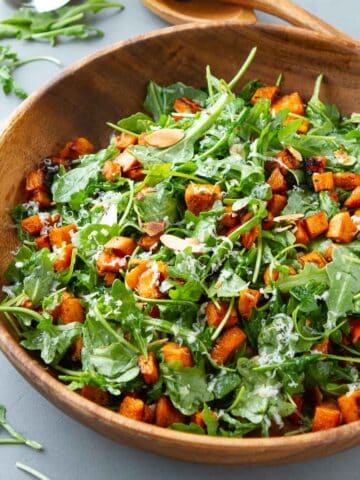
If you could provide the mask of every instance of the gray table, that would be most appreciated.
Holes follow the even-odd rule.
[[[53,480],[110,480],[114,479],[153,480],[193,478],[210,480],[220,478],[224,480],[232,479],[257,480],[264,476],[269,480],[301,480],[305,479],[334,480],[359,480],[360,459],[359,450],[354,450],[321,460],[299,465],[258,469],[248,469],[232,467],[222,468],[186,464],[158,457],[115,444],[81,425],[65,415],[33,390],[0,354],[0,404],[7,405],[10,419],[17,428],[45,445],[45,450],[42,454],[19,446],[0,446],[0,480],[21,480],[29,477],[15,469],[15,462],[20,461],[39,469]],[[119,15],[104,15],[98,25],[106,32],[106,36],[99,40],[84,42],[67,42],[54,49],[47,45],[14,41],[10,42],[23,57],[38,54],[54,55],[66,65],[103,46],[166,25],[142,7],[139,0],[122,0],[127,9]],[[303,0],[299,3],[339,28],[360,39],[359,0],[344,0],[340,2],[333,0]],[[17,79],[30,93],[58,73],[58,67],[43,63],[22,69],[17,75]],[[0,93],[0,118],[7,118],[18,104],[17,99],[10,97],[6,99]],[[13,10],[1,1],[0,18],[6,18]],[[274,20],[269,17],[259,14],[261,20]]]

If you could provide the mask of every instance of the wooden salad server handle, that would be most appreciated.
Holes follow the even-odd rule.
[[[338,37],[338,39],[353,43],[357,42],[345,33],[337,29],[311,13],[295,4],[290,0],[221,0],[222,2],[235,4],[261,11],[278,17],[294,25],[315,31],[320,33]]]

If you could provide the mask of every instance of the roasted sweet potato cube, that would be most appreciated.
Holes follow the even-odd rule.
[[[292,399],[296,406],[296,410],[288,417],[291,422],[296,425],[299,425],[301,422],[301,416],[304,400],[302,395],[294,395],[293,394]]]
[[[80,299],[73,297],[67,297],[62,299],[60,305],[59,316],[63,324],[67,325],[67,324],[75,322],[84,323],[85,317],[85,311],[81,304]]]
[[[323,402],[315,408],[315,412],[313,420],[312,431],[315,432],[329,429],[337,427],[341,421],[341,413],[335,404],[328,402]]]
[[[275,193],[269,201],[268,199],[268,211],[272,213],[274,217],[279,215],[285,207],[287,203],[287,197],[284,195],[277,194]]]
[[[326,266],[327,263],[325,259],[321,253],[317,251],[313,251],[306,254],[299,256],[299,261],[304,268],[305,263],[312,263],[318,267],[318,268],[322,268]]]
[[[110,182],[114,182],[118,180],[118,179],[121,175],[121,166],[116,162],[109,160],[107,160],[104,165],[102,170],[102,174],[105,178],[106,180]]]
[[[130,171],[135,168],[141,167],[141,165],[134,155],[127,151],[125,151],[119,155],[114,161],[114,162],[119,164],[123,173],[124,173],[124,176]]]
[[[302,157],[301,154],[294,149],[290,147],[291,148],[286,148],[274,156],[284,165],[289,169],[298,169],[301,165],[302,161]],[[286,168],[283,167],[283,169],[280,167],[281,170],[284,175],[286,172]]]
[[[360,420],[360,411],[359,407],[360,395],[360,390],[356,390],[351,393],[350,392],[338,398],[338,403],[342,416],[344,423],[351,423]]]
[[[83,338],[80,336],[76,338],[72,346],[71,353],[71,358],[73,362],[80,362],[81,360],[81,356],[83,345]]]
[[[274,99],[277,94],[278,94],[280,90],[280,86],[266,86],[262,87],[259,87],[255,92],[251,99],[251,104],[254,105],[260,101],[260,100],[265,99],[270,100],[272,103]]]
[[[139,165],[139,166],[132,169],[127,172],[124,173],[124,177],[128,178],[134,181],[142,181],[145,177],[142,166]]]
[[[52,247],[55,247],[60,248],[64,243],[66,244],[70,244],[71,242],[71,235],[77,231],[77,227],[73,224],[70,224],[65,226],[60,227],[56,227],[50,230],[49,233],[50,243]]]
[[[103,276],[103,280],[106,287],[110,287],[112,285],[116,278],[116,273],[112,272],[106,272]]]
[[[355,188],[360,186],[360,174],[358,173],[342,172],[336,172],[338,173],[334,173],[334,182],[336,187],[341,188],[347,190],[354,190]]]
[[[117,273],[121,270],[126,270],[127,266],[127,260],[114,254],[104,251],[101,252],[96,261],[96,267],[97,273],[101,276],[103,276],[107,273]]]
[[[135,290],[137,286],[140,276],[140,275],[146,271],[150,263],[148,260],[141,260],[140,263],[126,274],[125,279],[126,283],[131,290]]]
[[[74,248],[72,244],[68,244],[61,248],[61,251],[59,252],[53,265],[55,271],[58,272],[63,271],[70,267]]]
[[[160,290],[160,286],[162,281],[168,276],[167,271],[167,267],[165,263],[161,262],[150,262],[146,270],[139,276],[136,287],[138,294],[142,297],[152,299],[159,299],[164,297],[164,294]]]
[[[264,282],[266,285],[270,285],[272,281],[275,282],[279,279],[280,274],[279,271],[273,269],[271,275],[270,272],[270,264],[266,269],[263,276]],[[289,275],[296,275],[296,271],[292,266],[286,265],[288,272]]]
[[[247,288],[240,291],[238,306],[238,309],[241,316],[246,319],[249,319],[251,315],[253,310],[257,305],[261,297],[261,293],[257,290]]]
[[[298,221],[294,224],[296,225],[296,229],[295,233],[296,243],[301,243],[299,244],[307,245],[310,241],[309,235],[308,235],[306,230],[304,226],[302,221]]]
[[[274,224],[274,215],[269,211],[268,213],[267,211],[267,215],[262,221],[262,226],[263,230],[270,230],[273,228]]]
[[[121,257],[126,256],[130,256],[136,248],[136,244],[134,240],[129,237],[117,236],[110,239],[104,246],[105,250],[116,255]]]
[[[225,207],[225,210],[219,221],[221,226],[231,228],[239,224],[239,220],[240,220],[238,212],[233,211],[232,206],[230,205]]]
[[[45,184],[45,174],[43,170],[39,169],[32,171],[27,175],[25,188],[27,193],[33,192],[37,190],[44,190],[46,189]]]
[[[285,177],[284,176],[281,172],[280,168],[275,168],[272,172],[270,176],[267,180],[267,182],[270,186],[272,190],[273,193],[285,193],[288,189],[288,188]]]
[[[314,173],[312,176],[312,180],[315,192],[318,192],[326,190],[332,190],[335,186],[334,182],[333,173],[331,172],[326,172],[322,173]]]
[[[224,319],[229,307],[229,303],[224,301],[219,301],[219,308],[211,301],[207,303],[205,310],[205,314],[207,321],[207,325],[217,327]],[[237,313],[235,308],[232,308],[229,316],[226,322],[225,327],[226,328],[236,325],[238,321]]]
[[[202,211],[206,211],[210,210],[216,201],[221,199],[221,190],[219,185],[205,184],[198,184],[190,183],[187,187],[185,193],[185,199],[186,205],[189,211],[195,215],[199,215]]]
[[[234,326],[224,332],[217,340],[215,345],[212,349],[210,354],[212,359],[217,363],[221,365],[227,362],[227,361],[233,354],[246,340],[246,335],[243,330],[236,326]]]
[[[38,249],[46,248],[50,249],[51,247],[50,241],[49,239],[49,235],[46,234],[36,238],[34,240]]]
[[[305,111],[303,102],[298,92],[294,92],[292,93],[278,98],[273,101],[271,110],[274,115],[285,109],[287,109],[292,113],[302,116],[304,115]]]
[[[176,362],[180,364],[182,368],[188,367],[192,367],[193,363],[192,357],[190,349],[186,346],[182,346],[174,342],[167,342],[161,349],[164,359],[166,363]]]
[[[158,401],[156,405],[155,416],[155,425],[166,428],[175,423],[183,423],[185,419],[184,415],[175,408],[167,397],[161,396]]]
[[[328,338],[327,338],[320,343],[315,344],[311,349],[321,353],[328,354],[329,352],[329,346],[330,342]]]
[[[250,230],[241,236],[240,239],[241,244],[247,249],[250,249],[253,245],[259,235],[260,231],[260,227],[261,226],[257,225]],[[241,219],[241,224],[245,224],[248,221],[253,217],[253,214],[250,212],[244,215]]]
[[[154,235],[156,236],[152,236],[145,234],[143,235],[142,235],[138,241],[138,246],[139,246],[144,250],[149,251],[155,248],[156,248],[159,243],[161,235],[162,234]]]
[[[333,217],[330,221],[327,236],[329,238],[340,243],[348,243],[353,240],[357,233],[357,227],[351,218],[349,212],[340,212]]]
[[[46,209],[50,207],[51,205],[51,199],[49,195],[46,191],[39,190],[35,190],[37,191],[32,192],[29,198],[32,201],[38,204],[41,209]]]
[[[355,343],[359,341],[360,339],[360,320],[352,319],[349,320],[350,329],[350,333],[352,340],[353,343]]]
[[[173,106],[174,111],[178,113],[194,113],[194,114],[202,110],[202,108],[199,104],[194,101],[193,101],[186,97],[181,97],[177,99],[176,99]]]
[[[147,358],[143,355],[139,355],[138,362],[143,379],[146,384],[153,384],[157,382],[159,378],[159,372],[158,363],[154,352],[149,352]]]
[[[303,224],[310,238],[311,239],[315,238],[320,235],[324,233],[328,230],[329,225],[326,213],[322,211],[308,217],[303,220]]]
[[[145,404],[143,400],[129,396],[125,396],[120,405],[119,412],[122,415],[131,419],[148,423],[151,423],[153,418],[153,413],[150,407]]]
[[[42,220],[39,215],[33,215],[31,216],[26,218],[21,221],[21,224],[22,230],[31,235],[39,235],[44,225]]]
[[[97,387],[90,385],[86,385],[80,390],[80,394],[84,397],[91,401],[95,402],[97,404],[102,406],[106,406],[110,404],[110,398],[109,394],[105,391]]]
[[[360,187],[356,187],[351,193],[344,203],[345,206],[349,208],[359,208],[360,206]]]
[[[323,173],[325,169],[327,158],[324,156],[315,156],[305,159],[305,170],[307,174],[311,175],[315,173]]]
[[[191,421],[203,428],[207,425],[206,424],[204,420],[204,415],[205,411],[203,410],[197,412],[191,416]],[[210,414],[216,421],[217,417],[216,412],[210,411]]]
[[[120,151],[124,151],[127,148],[133,145],[137,144],[137,136],[128,133],[123,132],[122,131],[120,135],[115,137],[115,144],[116,148]]]
[[[90,141],[83,137],[79,137],[74,140],[67,143],[64,148],[60,151],[59,156],[61,158],[68,158],[73,160],[79,158],[80,156],[93,153],[94,147]]]

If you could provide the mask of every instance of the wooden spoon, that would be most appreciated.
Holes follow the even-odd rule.
[[[143,0],[143,2],[149,9],[162,18],[171,23],[176,24],[181,24],[191,22],[228,21],[234,20],[244,24],[251,24],[256,22],[255,14],[250,10],[240,5],[220,3],[218,0]]]
[[[230,3],[265,12],[280,18],[294,25],[313,30],[320,33],[335,36],[338,38],[354,43],[356,41],[343,32],[330,25],[321,19],[295,4],[290,0],[219,0],[225,3]]]

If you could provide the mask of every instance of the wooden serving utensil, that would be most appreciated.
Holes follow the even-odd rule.
[[[311,13],[295,4],[290,0],[219,0],[222,2],[252,8],[278,17],[296,26],[302,27],[320,33],[335,36],[343,40],[350,41],[354,44],[355,40],[343,32],[337,29]]]
[[[238,4],[221,3],[217,0],[143,0],[143,2],[151,11],[172,24],[180,24],[192,22],[227,21],[236,21],[243,24],[251,24],[256,22],[256,18],[253,11]]]

